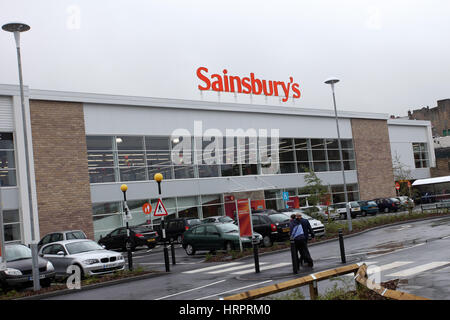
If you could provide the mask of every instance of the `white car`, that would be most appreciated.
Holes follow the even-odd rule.
[[[281,212],[290,218],[292,214],[297,214],[295,213],[300,212],[303,218],[308,220],[310,223],[315,235],[319,237],[324,235],[325,233],[325,227],[321,221],[317,220],[306,214],[303,210],[299,209],[291,209],[290,211],[284,210]]]
[[[62,277],[68,276],[67,271],[67,267],[74,265],[80,267],[82,276],[91,275],[98,275],[107,273],[111,273],[118,270],[124,270],[125,262],[124,258],[121,254],[114,251],[107,250],[94,241],[86,239],[81,240],[69,240],[56,242],[48,244],[42,247],[39,252],[40,256],[50,261],[53,265],[57,276]]]
[[[331,220],[334,220],[340,217],[339,213],[334,210],[331,206],[329,207],[322,205],[317,205],[313,206],[307,206],[299,208],[307,214],[312,215],[317,215],[324,219],[324,220],[328,220],[328,216]]]

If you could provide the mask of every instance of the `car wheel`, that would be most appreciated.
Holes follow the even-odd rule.
[[[388,213],[389,212],[389,208],[386,207],[384,210],[384,213]]]
[[[181,244],[182,242],[182,237],[183,239],[182,235],[178,235],[177,239],[177,243]]]
[[[234,247],[231,242],[226,242],[225,244],[225,248],[226,252],[230,252],[235,249],[234,248]]]
[[[269,236],[264,236],[263,239],[263,243],[264,247],[268,247],[272,246],[273,242],[272,244],[272,241]]]
[[[188,255],[194,255],[195,253],[195,249],[191,244],[187,244],[185,250],[185,251],[187,254]]]

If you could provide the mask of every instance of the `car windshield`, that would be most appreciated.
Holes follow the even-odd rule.
[[[27,247],[23,245],[9,245],[5,247],[5,254],[6,262],[9,262],[18,260],[27,259],[31,258],[31,250]]]
[[[367,205],[376,206],[378,205],[373,201],[369,201],[367,204]]]
[[[143,233],[151,231],[152,230],[147,227],[141,226],[137,226],[139,227],[132,227],[131,230],[136,233]]]
[[[365,201],[358,201],[358,204],[361,206],[365,206],[369,204]]]
[[[301,214],[302,218],[303,218],[307,220],[311,220],[314,219],[310,216],[306,214],[303,213]]]
[[[191,226],[194,225],[201,224],[201,220],[199,219],[188,219],[190,220],[186,220],[186,224],[191,225]]]
[[[272,214],[268,217],[270,217],[272,221],[279,223],[285,222],[290,220],[289,219],[285,214],[281,214],[277,213],[278,214]]]
[[[235,221],[233,219],[227,216],[223,217],[220,217],[219,220],[220,222],[224,222],[226,223]]]
[[[359,204],[356,202],[350,202],[350,206],[354,208],[355,207],[359,207]]]
[[[226,223],[226,224],[217,225],[217,229],[218,228],[220,232],[225,233],[227,233],[238,232],[239,228],[234,224],[230,223]]]
[[[339,203],[334,205],[332,205],[336,208],[345,208],[346,206],[346,204],[344,203]]]
[[[86,237],[84,233],[80,231],[73,231],[75,232],[70,232],[66,234],[66,236],[67,240],[78,239],[86,239]]]
[[[103,249],[100,245],[93,241],[81,241],[79,242],[75,242],[66,244],[66,247],[70,255],[71,254],[75,254],[92,251],[99,250],[103,250]]]

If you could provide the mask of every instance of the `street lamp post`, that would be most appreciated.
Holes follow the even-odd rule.
[[[164,220],[164,216],[165,215],[161,216],[161,227],[163,243],[163,248],[165,264],[166,272],[170,272],[170,267],[168,251],[166,243],[166,233]],[[163,175],[160,173],[156,173],[154,176],[154,180],[157,182],[158,186],[159,202],[161,202],[161,183],[163,179]],[[174,261],[174,251],[172,251],[173,257],[172,255]],[[172,249],[173,247],[173,242],[172,244]]]
[[[30,26],[23,23],[9,23],[2,26],[3,31],[12,32],[14,35],[16,45],[18,65],[20,89],[22,118],[25,150],[26,169],[28,193],[29,209],[31,237],[32,265],[33,287],[34,291],[38,291],[40,288],[38,263],[37,244],[35,237],[34,220],[33,211],[31,183],[30,164],[28,149],[28,142],[25,107],[24,96],[23,81],[21,61],[20,42],[20,33],[30,30]]]
[[[336,104],[334,86],[335,83],[339,82],[339,79],[332,77],[325,81],[326,84],[330,84],[331,85],[334,107],[335,117],[338,139],[338,146],[341,166],[343,181],[344,188],[344,192],[346,207],[346,212],[348,224],[349,231],[351,232],[352,230],[352,223],[348,199],[346,182],[342,151],[342,148],[340,134],[338,118]]]
[[[129,226],[128,219],[129,221],[129,209],[127,205],[126,194],[126,192],[128,188],[126,184],[122,184],[120,188],[123,193],[124,201],[124,207],[126,223],[127,235],[126,247],[127,251],[128,263],[129,270],[132,271],[133,269],[133,265],[132,252],[131,250],[132,244]]]

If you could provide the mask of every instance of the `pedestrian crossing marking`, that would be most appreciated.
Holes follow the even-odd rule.
[[[371,268],[369,267],[367,271],[368,274],[372,274],[377,272],[381,272],[387,270],[396,268],[409,264],[413,263],[413,261],[398,261],[396,262],[395,262],[379,266],[375,266],[375,268]]]
[[[440,261],[436,262],[433,262],[421,265],[411,268],[394,273],[387,275],[389,277],[406,277],[417,274],[418,273],[436,268],[448,264],[450,264],[450,261]]]
[[[252,263],[248,264],[239,266],[236,266],[224,269],[214,271],[206,272],[209,274],[216,274],[226,272],[228,272],[241,269],[250,268],[254,267],[254,263]],[[260,262],[260,265],[265,265],[268,263],[264,262]]]
[[[270,269],[287,266],[288,265],[292,265],[291,261],[286,263],[280,263],[272,265],[265,266],[260,268],[260,271],[268,270]],[[231,273],[231,274],[238,275],[246,274],[255,272],[254,267],[253,269],[240,271]]]
[[[228,267],[229,267],[242,264],[242,262],[230,262],[232,263],[222,264],[218,265],[204,268],[193,270],[182,272],[186,274],[191,274],[196,273],[208,271],[221,268]]]

